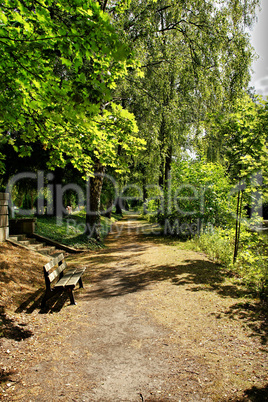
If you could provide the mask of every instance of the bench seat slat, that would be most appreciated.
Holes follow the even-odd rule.
[[[55,287],[62,287],[75,286],[86,268],[78,268],[69,271],[65,273],[63,277],[55,284]]]
[[[67,286],[75,286],[82,275],[86,268],[80,268],[78,269],[77,269],[73,276],[70,279],[67,284]]]
[[[76,268],[72,268],[74,269],[71,269],[65,272],[63,277],[55,284],[55,287],[65,287],[65,286],[72,276],[76,271]]]

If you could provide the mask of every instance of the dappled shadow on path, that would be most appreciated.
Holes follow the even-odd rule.
[[[221,399],[220,402],[268,402],[268,383],[266,386],[262,387],[258,387],[254,386],[251,388],[244,391],[244,396],[240,398],[235,398]]]
[[[237,299],[238,301],[227,310],[217,314],[216,318],[221,318],[227,316],[234,320],[243,321],[251,331],[252,335],[260,338],[263,344],[267,342],[267,314],[265,314],[266,305],[255,303],[245,303],[244,298],[241,303],[239,299],[246,297],[250,299],[250,295],[248,291],[239,287],[234,284],[225,281],[227,274],[221,266],[209,261],[195,259],[197,260],[186,260],[178,265],[152,265],[148,267],[140,267],[137,261],[129,261],[127,260],[118,262],[119,267],[101,269],[99,273],[89,281],[94,285],[90,291],[83,295],[86,299],[119,297],[128,294],[142,291],[157,282],[166,281],[177,287],[179,292],[180,286],[186,286],[187,291],[192,292],[197,292],[201,291],[210,292],[214,292],[224,298],[229,298]]]
[[[201,291],[214,292],[223,297],[237,299],[238,301],[227,310],[215,313],[216,318],[220,319],[226,316],[234,320],[242,321],[250,329],[252,336],[258,336],[264,345],[267,341],[268,332],[267,319],[267,306],[263,303],[246,303],[244,299],[240,303],[238,299],[246,297],[250,298],[249,292],[236,286],[225,282],[226,272],[219,265],[209,261],[208,260],[187,260],[179,265],[152,265],[149,267],[141,267],[135,262],[130,263],[127,261],[118,268],[112,268],[102,269],[91,281],[94,285],[90,291],[83,295],[83,298],[90,300],[94,298],[108,298],[119,297],[128,294],[142,291],[151,285],[158,282],[164,281],[168,281],[178,288],[186,285],[189,292],[196,292]]]
[[[266,344],[268,340],[268,306],[266,302],[260,301],[255,301],[251,303],[243,301],[244,302],[239,302],[233,305],[227,310],[216,316],[218,318],[222,318],[223,316],[227,316],[232,319],[238,321],[242,321],[249,327],[252,332],[252,336],[256,336],[261,339],[262,344]]]
[[[261,307],[251,302],[251,308],[247,308],[244,298],[247,297],[250,301],[252,296],[248,290],[227,280],[230,275],[222,266],[203,257],[198,258],[200,254],[191,252],[194,258],[179,259],[178,254],[165,264],[157,262],[157,257],[153,257],[151,262],[147,259],[143,262],[143,256],[150,251],[152,247],[163,246],[178,246],[178,240],[138,233],[140,223],[134,220],[130,225],[121,230],[121,236],[110,235],[107,242],[107,248],[91,255],[86,254],[79,257],[79,263],[88,267],[85,273],[85,282],[93,285],[88,292],[83,293],[82,299],[89,300],[97,298],[111,298],[142,291],[159,282],[166,281],[178,288],[178,293],[181,286],[190,293],[204,291],[218,294],[221,298],[228,298],[237,299],[237,302],[226,311],[222,311],[216,318],[227,316],[234,320],[239,320],[244,322],[252,332],[252,335],[260,337],[264,344],[267,339],[267,324],[264,305]],[[129,227],[134,228],[132,233]]]
[[[218,264],[204,260],[186,260],[178,265],[152,265],[148,267],[140,267],[138,260],[134,259],[140,254],[136,254],[125,258],[120,259],[118,255],[113,257],[118,263],[118,268],[114,267],[108,268],[103,267],[97,275],[90,279],[91,283],[100,284],[101,287],[103,281],[108,279],[106,291],[104,287],[98,296],[98,290],[94,291],[97,297],[104,297],[119,296],[141,290],[153,283],[163,281],[170,281],[174,286],[190,285],[188,290],[195,292],[202,290],[216,292],[223,297],[230,296],[236,298],[244,296],[248,292],[238,288],[234,285],[227,285],[224,283],[226,272]],[[92,269],[89,268],[89,278],[91,270],[96,273],[96,267],[95,263],[99,262],[104,265],[106,257],[110,263],[113,259],[112,255],[110,259],[109,254],[94,256],[92,260],[94,263]],[[191,285],[198,285],[195,288]],[[132,258],[132,262],[127,260]]]

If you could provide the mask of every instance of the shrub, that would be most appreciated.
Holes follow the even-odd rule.
[[[268,298],[268,237],[256,232],[251,232],[244,227],[241,232],[240,244],[237,258],[235,264],[233,264],[234,238],[234,230],[217,228],[209,232],[202,233],[200,236],[196,236],[191,242],[195,249],[205,252],[213,260],[223,265],[234,274],[239,277],[241,282],[245,284],[247,287],[255,292],[263,299]]]
[[[172,170],[172,179],[171,190],[164,196],[165,200],[161,202],[164,206],[158,215],[158,222],[162,225],[169,226],[172,232],[181,238],[187,237],[187,231],[179,230],[173,230],[174,223],[180,228],[189,228],[188,233],[188,238],[195,234],[193,228],[196,227],[198,231],[202,231],[205,227],[220,226],[224,227],[231,224],[234,220],[235,212],[235,200],[232,195],[232,185],[223,166],[216,163],[207,163],[202,160],[190,161],[178,161],[173,163]]]
[[[205,252],[211,259],[219,263],[224,265],[226,267],[230,267],[232,262],[233,256],[233,248],[234,230],[217,228],[212,228],[214,229],[206,231],[193,239],[192,242],[198,250]]]
[[[250,287],[257,291],[261,298],[264,298],[268,296],[268,237],[256,232],[254,233],[246,231],[241,232],[240,247],[237,259],[235,265],[236,272],[242,277],[244,282]]]

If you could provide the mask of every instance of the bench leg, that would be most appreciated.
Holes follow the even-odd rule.
[[[83,284],[81,276],[78,282],[79,282],[79,288],[83,288]]]
[[[71,305],[76,305],[76,303],[74,299],[72,288],[68,288],[67,290],[69,295]]]

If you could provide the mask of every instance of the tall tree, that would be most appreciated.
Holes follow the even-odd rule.
[[[230,113],[218,113],[211,116],[209,120],[206,135],[202,140],[205,150],[210,148],[209,143],[211,140],[211,132],[214,138],[222,138],[220,149],[221,155],[227,168],[234,185],[237,185],[236,235],[235,236],[234,261],[236,259],[239,245],[240,229],[244,202],[255,203],[255,209],[257,210],[259,198],[262,194],[268,182],[268,119],[268,103],[257,97],[252,99],[246,92],[245,95],[236,101]],[[255,200],[253,196],[254,192],[257,197]]]
[[[136,116],[141,133],[147,140],[147,154],[145,158],[153,163],[157,160],[159,168],[159,182],[165,188],[169,173],[171,158],[178,156],[190,132],[198,129],[200,123],[208,112],[217,109],[227,108],[241,94],[241,90],[246,87],[250,77],[249,71],[252,58],[252,50],[249,43],[249,39],[245,33],[245,27],[250,26],[254,18],[254,11],[258,1],[208,1],[201,0],[172,2],[167,0],[155,1],[141,0],[133,0],[124,17],[117,20],[124,33],[125,39],[140,61],[143,77],[135,72],[127,77],[128,82],[122,89],[122,96]],[[155,154],[148,159],[148,150]],[[154,156],[157,151],[158,157]]]
[[[107,2],[99,3],[92,0],[61,1],[49,0],[33,1],[5,0],[1,2],[0,21],[0,43],[1,47],[0,60],[0,107],[0,141],[10,143],[21,157],[30,155],[33,149],[32,143],[40,141],[44,149],[49,151],[50,158],[49,167],[63,167],[70,162],[85,177],[94,175],[96,168],[103,170],[106,164],[116,164],[117,155],[115,151],[119,145],[126,147],[126,153],[132,153],[142,142],[136,138],[136,127],[133,115],[112,103],[111,92],[116,85],[116,81],[126,73],[128,65],[134,64],[125,45],[121,43],[108,15],[103,12]]]
[[[107,15],[103,13],[98,3],[94,1],[64,1],[60,3],[50,0],[38,2],[5,0],[1,4],[0,18],[2,22],[0,29],[1,51],[0,62],[1,80],[0,84],[1,88],[0,103],[1,107],[0,126],[2,140],[10,141],[15,144],[16,134],[25,141],[25,146],[18,150],[21,155],[30,153],[30,143],[39,138],[46,148],[51,149],[52,162],[60,163],[67,159],[71,160],[74,164],[89,168],[92,164],[90,157],[82,154],[80,141],[85,132],[85,125],[89,125],[91,120],[102,113],[103,104],[111,99],[110,92],[119,76],[124,75],[127,64],[127,50],[119,41]],[[91,130],[90,145],[98,138],[98,133]]]

